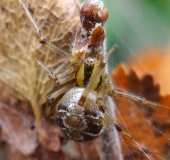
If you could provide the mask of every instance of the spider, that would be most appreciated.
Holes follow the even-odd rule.
[[[108,112],[108,108],[105,102],[105,96],[108,96],[114,99],[116,98],[123,97],[145,104],[155,106],[162,107],[163,105],[149,101],[142,97],[137,96],[132,94],[117,90],[112,83],[111,77],[105,73],[105,69],[107,61],[112,52],[116,49],[116,45],[111,48],[109,52],[105,56],[103,49],[105,37],[105,31],[103,27],[108,18],[108,11],[104,6],[103,2],[96,0],[86,0],[83,4],[80,10],[80,18],[83,29],[85,33],[84,38],[84,45],[77,51],[72,55],[63,51],[56,46],[51,43],[42,36],[39,28],[31,13],[30,9],[27,6],[22,0],[19,0],[25,10],[26,14],[35,30],[39,42],[44,45],[52,51],[59,54],[69,61],[71,65],[68,69],[61,74],[58,75],[54,72],[50,71],[42,61],[37,60],[37,65],[44,69],[48,74],[49,78],[54,85],[60,86],[60,88],[53,93],[47,96],[47,108],[49,108],[49,115],[51,110],[55,110],[55,118],[57,123],[64,135],[76,141],[83,142],[93,140],[100,135],[104,131],[106,127],[109,122],[114,125],[118,132],[120,132],[125,136],[135,142],[137,142],[133,136],[129,132],[125,131],[121,125],[117,122],[115,118],[111,116]],[[55,108],[52,108],[52,103],[61,96],[62,96],[59,101],[55,104]]]

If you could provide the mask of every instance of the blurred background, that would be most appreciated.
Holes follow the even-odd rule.
[[[143,50],[148,47],[157,46],[163,48],[167,47],[170,42],[170,0],[142,0],[138,1],[134,0],[103,0],[109,12],[109,18],[105,26],[107,37],[107,49],[111,48],[114,44],[118,44],[118,48],[109,60],[110,69],[115,67],[119,63],[126,60],[134,55],[138,51]]]

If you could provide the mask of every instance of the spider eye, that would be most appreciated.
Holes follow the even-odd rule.
[[[89,66],[93,66],[94,64],[94,59],[92,58],[87,58],[85,62],[86,65]]]

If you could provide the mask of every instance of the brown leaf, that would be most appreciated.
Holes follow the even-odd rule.
[[[60,150],[57,152],[52,152],[45,149],[40,145],[39,145],[35,153],[31,155],[27,156],[20,153],[17,149],[12,146],[8,147],[8,156],[9,160],[53,160],[57,158],[57,160],[68,160],[67,156]]]
[[[44,121],[43,125],[38,128],[39,138],[39,140],[42,146],[46,149],[50,151],[56,152],[60,150],[60,141],[61,139],[65,139],[65,138],[61,132],[58,126],[49,122]]]
[[[8,141],[8,143],[14,146],[21,152],[26,155],[33,154],[37,146],[37,141],[38,139],[36,131],[33,117],[28,114],[24,113],[21,107],[16,106],[18,107],[16,108],[20,110],[17,110],[13,107],[15,106],[12,107],[1,102],[0,105],[0,124],[3,131],[5,135],[5,139],[4,140]]]
[[[51,69],[61,64],[66,60],[57,54],[52,53],[41,45],[37,40],[34,29],[30,25],[30,23],[19,1],[9,1],[1,0],[0,9],[0,19],[1,23],[0,28],[0,58],[0,84],[4,86],[4,91],[0,93],[0,124],[2,131],[0,137],[8,143],[10,148],[15,148],[16,152],[14,154],[18,152],[21,157],[30,158],[29,155],[34,153],[38,159],[53,159],[55,158],[64,160],[67,159],[61,150],[60,144],[63,143],[64,139],[59,130],[55,125],[44,120],[43,126],[37,129],[35,120],[37,117],[37,110],[39,115],[41,114],[41,106],[45,103],[47,94],[52,91],[54,86],[50,84],[48,76],[44,70],[37,67],[35,63],[35,59],[43,60],[46,65]],[[55,44],[61,49],[71,54],[70,49],[70,45],[75,38],[75,34],[79,32],[79,5],[73,0],[23,0],[29,7],[41,30],[43,36]],[[36,149],[38,144],[40,144],[40,148]],[[62,68],[64,71],[65,67]]]
[[[164,151],[169,143],[170,131],[169,116],[170,96],[161,96],[160,91],[161,86],[155,83],[154,78],[150,75],[145,73],[139,78],[137,75],[138,71],[135,71],[122,63],[113,70],[112,75],[116,88],[132,93],[135,95],[141,96],[149,100],[166,105],[168,107],[156,107],[145,105],[139,103],[133,102],[125,98],[116,99],[116,103],[118,108],[119,113],[117,115],[118,122],[125,125],[128,130],[135,138],[138,142],[148,149],[148,154],[152,156],[152,157],[156,159],[160,159],[160,157],[164,157],[166,159],[169,155],[166,153]],[[124,137],[123,138],[123,152],[127,160],[128,159],[129,153],[129,148],[132,148],[131,156],[135,157],[136,159],[140,159],[141,156],[143,159],[147,159],[138,148],[135,144],[131,141]],[[134,150],[138,150],[138,154],[132,151]]]
[[[144,50],[136,54],[136,57],[132,58],[134,59],[129,60],[128,66],[134,70],[135,72],[140,78],[147,74],[153,75],[152,76],[153,78],[155,83],[160,84],[161,87],[160,90],[161,95],[165,95],[170,93],[170,88],[168,87],[166,87],[170,85],[169,77],[170,79],[170,73],[169,75],[170,69],[169,65],[170,59],[170,48],[164,49],[166,50],[161,50],[160,48],[152,47],[149,48]],[[140,60],[140,63],[137,62]]]

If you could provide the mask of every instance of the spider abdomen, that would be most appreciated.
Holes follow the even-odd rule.
[[[103,113],[101,109],[100,111],[96,105],[97,94],[95,91],[91,91],[88,96],[84,106],[82,106],[78,105],[78,102],[85,88],[81,88],[77,87],[78,88],[73,88],[68,91],[57,104],[57,122],[61,129],[64,134],[68,137],[74,140],[79,141],[87,141],[92,140],[99,136],[103,131],[105,128],[107,123],[105,119],[104,113]]]

